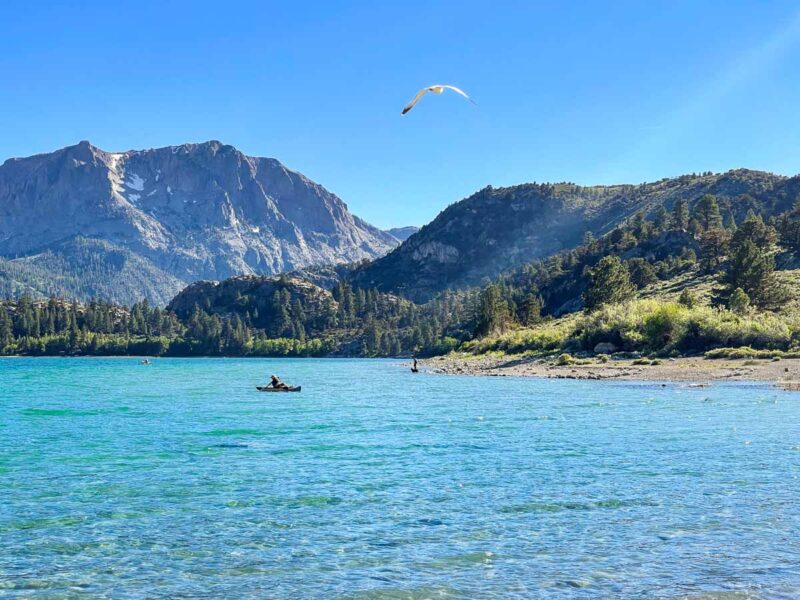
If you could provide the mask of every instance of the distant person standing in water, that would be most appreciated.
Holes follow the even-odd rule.
[[[415,358],[413,358],[413,366],[411,370],[411,371],[415,373],[418,372],[418,366],[417,359]]]

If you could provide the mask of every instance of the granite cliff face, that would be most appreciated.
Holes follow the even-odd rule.
[[[271,274],[314,265],[357,261],[386,254],[398,241],[351,214],[341,199],[301,174],[288,169],[275,159],[246,156],[231,146],[215,141],[122,153],[106,152],[85,142],[48,154],[8,160],[0,168],[0,258],[33,280],[25,266],[43,253],[55,254],[67,272],[76,258],[65,247],[73,239],[103,241],[97,260],[103,262],[110,251],[118,256],[134,255],[168,283],[154,294],[144,289],[141,295],[161,303],[184,285],[200,279],[221,279],[240,274]],[[139,300],[135,293],[125,293],[118,301]]]
[[[763,172],[741,169],[720,174],[688,175],[645,184],[585,187],[567,183],[553,184],[526,184],[505,188],[486,188],[444,210],[436,219],[412,235],[390,254],[359,267],[350,276],[352,283],[365,288],[376,287],[382,291],[398,293],[417,301],[425,301],[441,290],[481,284],[505,271],[535,259],[546,257],[579,244],[585,232],[589,231],[598,236],[606,233],[640,211],[650,216],[660,207],[670,210],[678,198],[688,199],[691,208],[704,194],[715,194],[725,215],[732,214],[739,222],[751,208],[766,217],[788,209],[800,196],[800,177],[790,178]]]

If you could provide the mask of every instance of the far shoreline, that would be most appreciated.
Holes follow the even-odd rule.
[[[153,360],[179,358],[181,359],[192,358],[276,358],[274,357],[256,357],[200,356],[171,356],[149,355],[126,355],[122,354],[110,355],[92,355],[88,354],[68,355],[40,354],[35,355],[17,354],[12,355],[1,355],[0,359],[140,359],[146,359]]]
[[[709,359],[702,357],[685,357],[662,359],[652,364],[636,364],[630,359],[612,359],[605,363],[589,360],[582,364],[558,364],[552,359],[526,357],[517,355],[485,355],[451,354],[421,361],[420,366],[429,373],[438,374],[485,377],[528,377],[546,379],[562,379],[608,381],[641,381],[691,384],[700,387],[716,382],[753,382],[770,383],[785,391],[800,391],[800,359],[767,360],[763,359]]]
[[[800,391],[800,357],[776,360],[764,359],[710,359],[699,356],[661,359],[649,364],[636,364],[634,359],[612,359],[605,363],[590,359],[573,364],[558,364],[553,358],[529,357],[518,355],[452,353],[447,355],[418,359],[420,372],[439,375],[482,377],[513,377],[594,381],[634,381],[671,384],[685,384],[691,387],[705,387],[713,383],[728,382],[768,383],[786,391]],[[152,361],[179,359],[274,360],[379,360],[395,361],[404,368],[411,368],[410,357],[304,356],[166,356],[140,355],[2,355],[0,359],[106,359],[139,361],[146,358]]]

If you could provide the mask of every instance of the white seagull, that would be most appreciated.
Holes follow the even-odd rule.
[[[476,103],[462,90],[452,85],[432,85],[419,91],[414,97],[403,109],[401,114],[404,115],[411,110],[422,97],[428,92],[432,92],[436,94],[442,94],[446,88],[457,93],[474,104]]]

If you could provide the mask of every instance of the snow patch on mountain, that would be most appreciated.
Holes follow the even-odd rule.
[[[128,179],[126,182],[126,186],[131,189],[138,191],[144,191],[144,179],[136,173],[132,173],[127,175]]]
[[[120,168],[120,163],[124,155],[120,153],[110,153],[106,155],[108,159],[108,177],[113,191],[121,195],[124,191],[123,178]]]

